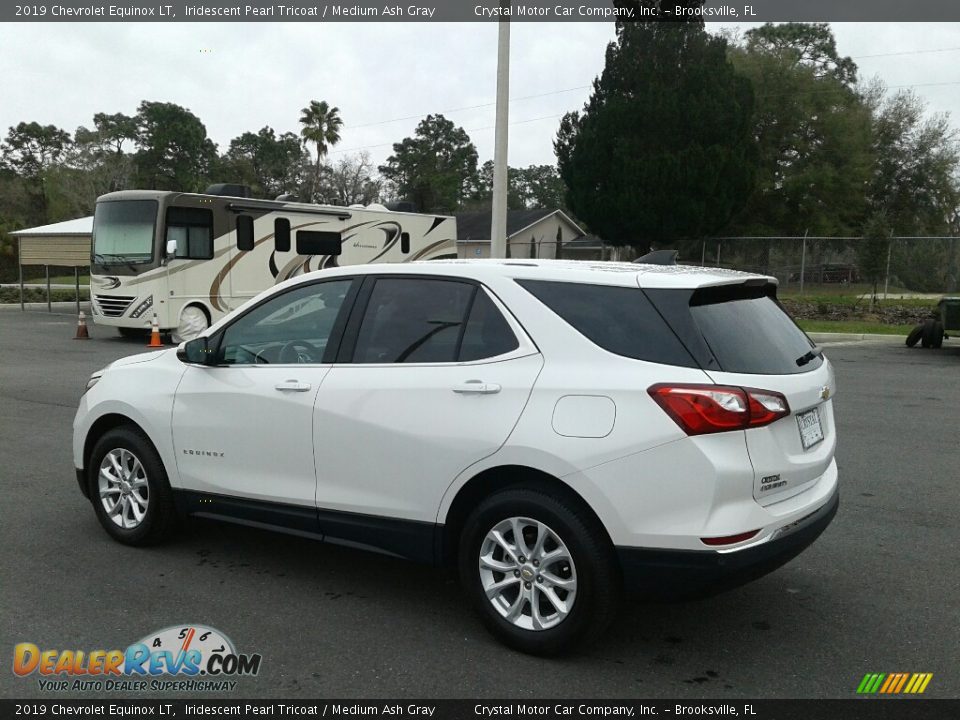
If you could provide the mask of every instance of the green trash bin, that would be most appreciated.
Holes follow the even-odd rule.
[[[940,301],[938,306],[940,317],[945,333],[954,335],[955,336],[960,335],[960,297],[945,297]]]

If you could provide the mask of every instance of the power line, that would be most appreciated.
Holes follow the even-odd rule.
[[[372,145],[361,146],[352,148],[336,150],[329,150],[328,155],[340,153],[346,153],[391,146],[396,143],[389,142]],[[509,125],[517,125],[524,124],[563,117],[564,113],[552,115],[532,118],[510,122]],[[489,126],[465,129],[465,132],[477,132],[494,129],[494,125]]]
[[[852,56],[851,59],[863,59],[909,55],[960,51],[960,47],[951,47],[949,48],[929,49],[915,50],[895,52]]]
[[[960,85],[960,80],[940,82],[907,84],[887,86],[886,89],[899,89],[921,87]],[[393,142],[382,143],[337,150],[331,150],[328,154],[339,154],[386,147],[392,147]],[[838,92],[840,88],[825,88],[821,89],[798,92],[775,93],[759,95],[758,97],[775,97],[783,95],[803,95],[826,92]],[[564,113],[531,118],[508,123],[512,126],[563,117]],[[464,129],[467,132],[479,132],[491,129],[495,126],[486,126],[482,127]]]
[[[479,104],[436,111],[423,112],[417,114],[371,122],[349,125],[350,129],[370,127],[421,118],[428,114],[435,112],[440,114],[479,109],[494,106],[494,101]],[[850,56],[853,60],[910,55],[960,51],[960,46],[944,48],[911,50],[906,51]],[[550,96],[580,90],[589,89],[593,85],[585,85],[511,98],[510,103],[514,102]]]
[[[440,114],[479,109],[494,106],[496,102],[489,102],[474,105],[429,112],[348,126],[348,129],[372,127],[403,121],[417,119],[429,114]],[[851,56],[851,60],[960,51],[960,46],[944,48],[925,49]],[[580,90],[589,89],[593,85],[585,85],[511,98],[510,103],[556,95]],[[917,83],[885,86],[887,90],[909,88],[960,85],[960,81],[945,81],[943,82]],[[782,95],[799,95],[838,91],[838,88],[824,88],[797,92],[773,93],[759,95],[759,97],[774,97]],[[338,154],[392,146],[390,142],[339,150],[332,150],[327,154]],[[563,117],[560,114],[527,119],[508,123],[512,125],[524,124]],[[466,129],[466,132],[478,132],[493,129],[493,126]]]
[[[832,87],[830,88],[820,88],[811,90],[793,91],[788,91],[773,93],[762,93],[755,96],[761,98],[778,97],[790,95],[806,95],[824,93],[837,93],[841,92],[845,89],[841,87]],[[960,80],[950,81],[906,84],[885,86],[884,90],[924,87],[943,86],[957,85],[960,84]]]
[[[369,127],[420,118],[428,114],[440,114],[471,110],[494,106],[496,102],[489,102],[480,104],[436,111],[372,122],[350,125],[349,129]],[[536,94],[511,98],[510,103],[514,102],[550,96],[585,89],[589,89],[592,85],[584,85]]]

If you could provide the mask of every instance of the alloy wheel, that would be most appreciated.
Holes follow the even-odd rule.
[[[149,487],[145,470],[138,457],[125,448],[115,448],[106,454],[101,463],[98,476],[98,490],[101,504],[108,518],[120,528],[131,530],[139,526],[146,515],[149,501]]]
[[[482,587],[490,603],[503,618],[515,626],[526,630],[541,631],[556,627],[570,615],[577,593],[577,573],[571,554],[559,535],[544,523],[528,517],[511,517],[500,522],[488,531],[481,545],[478,564]]]

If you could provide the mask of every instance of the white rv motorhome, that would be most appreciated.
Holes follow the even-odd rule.
[[[91,267],[91,303],[95,323],[118,328],[122,333],[150,328],[154,312],[161,330],[171,332],[177,341],[192,338],[229,311],[275,283],[321,268],[378,262],[404,262],[423,259],[456,258],[456,220],[452,217],[390,211],[381,205],[343,207],[308,204],[280,199],[273,201],[248,198],[245,187],[228,185],[209,187],[206,194],[137,190],[109,193],[98,198],[94,219]]]

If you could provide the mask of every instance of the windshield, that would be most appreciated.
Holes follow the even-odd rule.
[[[158,202],[151,200],[126,200],[120,201],[98,203],[95,212],[93,238],[94,246],[94,262],[98,264],[122,263],[129,264],[140,264],[149,263],[153,256],[155,226],[158,210]]]

